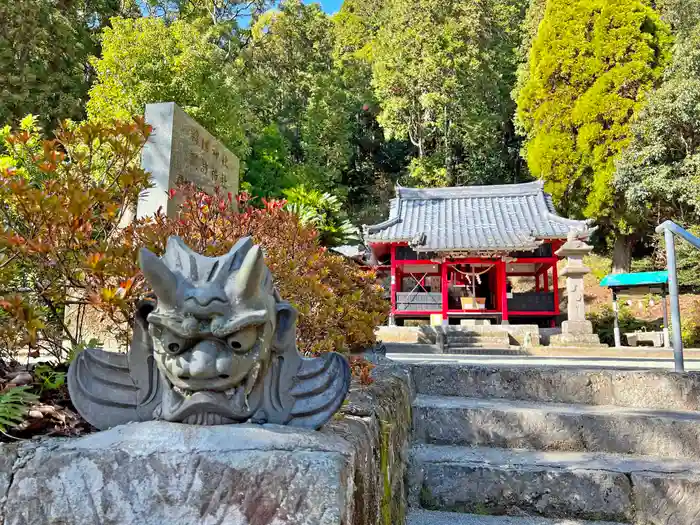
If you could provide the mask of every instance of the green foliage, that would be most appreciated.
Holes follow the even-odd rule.
[[[146,12],[147,16],[158,17],[171,21],[176,19],[195,20],[205,19],[212,25],[224,25],[230,30],[238,28],[238,21],[242,19],[256,18],[270,6],[273,2],[269,0],[143,0],[138,2],[140,8]],[[129,0],[136,4],[136,0]]]
[[[236,85],[229,82],[230,78],[240,75],[239,64],[227,62],[227,53],[210,40],[208,33],[200,31],[196,25],[178,20],[169,25],[159,18],[124,19],[115,17],[104,31],[102,41],[102,56],[91,61],[97,73],[97,81],[91,89],[87,110],[91,120],[106,122],[116,119],[129,119],[133,115],[142,115],[146,104],[151,102],[174,101],[238,155],[245,158],[248,147],[245,135],[245,109]]]
[[[79,353],[87,349],[92,348],[103,348],[103,343],[99,340],[95,338],[92,338],[86,341],[82,340],[75,344],[72,344],[69,350],[65,360],[68,364],[72,363]]]
[[[697,348],[700,344],[700,300],[695,300],[689,308],[682,312],[681,321],[681,334],[683,345],[686,347],[692,347]]]
[[[641,0],[550,0],[529,54],[529,76],[519,92],[517,117],[527,137],[524,151],[530,171],[535,176],[544,179],[555,200],[570,214],[589,216],[624,230],[624,204],[616,193],[610,190],[614,171],[614,159],[628,143],[630,119],[642,106],[647,93],[658,81],[668,60],[671,37],[668,27],[654,10]]]
[[[679,283],[682,291],[696,293],[700,292],[700,251],[682,239],[677,237],[675,242],[677,271]],[[651,255],[633,261],[632,271],[637,272],[667,270],[665,243],[663,234],[655,234],[650,240]],[[700,236],[700,225],[685,225],[686,229],[696,236]]]
[[[618,161],[614,185],[623,194],[638,223],[656,223],[664,219],[684,221],[700,221],[700,23],[691,30],[679,36],[674,48],[673,63],[666,71],[663,84],[649,96],[647,105],[641,112],[631,127],[632,139],[629,147]]]
[[[444,165],[444,162],[437,154],[429,157],[417,158],[413,158],[408,168],[409,175],[406,182],[407,186],[414,187],[443,187],[448,186],[449,182],[447,175],[447,170]]]
[[[678,281],[682,289],[687,291],[700,292],[700,250],[680,238],[676,238],[675,244]],[[655,234],[654,239],[655,250],[653,260],[654,270],[665,270],[667,267],[664,237],[662,234]],[[686,229],[695,236],[700,236],[700,226],[696,225],[686,225]]]
[[[683,240],[679,239],[676,242],[677,269],[679,284],[686,289],[690,288],[695,290],[700,291],[700,250]],[[693,235],[700,236],[700,226],[691,226],[687,228]],[[666,267],[665,257],[662,263],[664,270]],[[664,243],[659,243],[661,247]],[[665,256],[665,247],[663,253]]]
[[[300,219],[303,224],[311,226],[318,232],[320,243],[325,246],[335,246],[359,240],[359,231],[348,219],[346,214],[343,210],[341,201],[337,197],[326,192],[321,192],[301,185],[284,190],[284,194],[287,201],[286,207]]]
[[[354,65],[358,70],[368,74],[367,80],[371,74],[371,63],[373,55],[373,41],[383,20],[384,6],[388,3],[384,0],[345,0],[340,9],[333,18],[335,28],[336,42],[335,56],[337,60],[342,61],[343,70],[351,69]],[[369,81],[364,85],[369,88]]]
[[[700,0],[658,0],[655,3],[657,9],[661,14],[663,19],[669,24],[676,35],[683,35],[694,28],[700,21]]]
[[[297,181],[292,171],[290,145],[288,140],[284,137],[276,124],[269,124],[253,141],[251,147],[251,153],[246,162],[247,167],[243,189],[253,195],[258,197],[267,196],[281,196],[284,189],[290,187]]]
[[[66,379],[66,373],[55,369],[55,366],[48,364],[38,364],[33,370],[34,379],[39,383],[40,394],[46,391],[57,390],[65,385]]]
[[[28,386],[12,387],[0,394],[0,431],[5,432],[9,429],[23,422],[29,405],[39,400],[38,397],[30,391]]]
[[[30,113],[41,115],[42,124],[54,126],[64,118],[80,118],[84,113],[84,105],[92,75],[88,65],[88,56],[99,51],[97,35],[109,17],[121,12],[121,3],[110,0],[76,0],[68,2],[59,2],[43,0],[13,0],[0,2],[0,19],[2,27],[0,34],[0,125],[17,120]]]
[[[46,175],[33,162],[25,162],[24,160],[32,157],[40,152],[42,144],[42,129],[39,124],[39,117],[29,114],[20,120],[17,129],[27,134],[27,140],[19,143],[12,144],[7,140],[12,136],[13,130],[9,124],[0,129],[0,170],[11,168],[17,170],[19,174],[31,181],[39,181],[44,179]],[[5,150],[5,154],[1,153]]]
[[[604,305],[600,310],[589,314],[589,319],[592,323],[594,333],[598,334],[602,343],[614,346],[614,313],[610,305]],[[626,305],[620,303],[619,318],[619,322],[620,330],[622,334],[639,330],[644,330],[651,331],[658,330],[659,326],[655,323],[637,319]]]
[[[584,257],[584,264],[590,268],[591,272],[598,281],[601,281],[603,278],[611,273],[611,262],[610,258],[593,254]]]
[[[384,131],[377,120],[380,108],[372,87],[372,65],[376,35],[385,20],[387,3],[383,0],[344,0],[340,10],[332,19],[334,26],[334,66],[352,103],[348,106],[352,111],[349,115],[351,120],[350,155],[346,168],[341,178],[341,186],[347,190],[349,212],[358,223],[373,223],[384,219],[387,212],[387,204],[396,182],[404,173],[415,150],[407,140],[385,139]]]
[[[359,109],[359,104],[346,85],[342,73],[334,67],[334,28],[330,19],[321,10],[318,4],[305,5],[299,0],[289,0],[282,3],[278,10],[271,10],[261,16],[253,27],[245,64],[245,84],[246,100],[264,128],[276,127],[286,142],[289,154],[288,169],[295,180],[324,190],[336,188],[350,156],[353,116]],[[251,176],[254,180],[259,175],[251,172]]]
[[[414,144],[420,158],[438,153],[445,167],[448,184],[512,180],[517,162],[517,148],[510,124],[513,108],[509,95],[513,83],[517,59],[515,53],[526,2],[514,0],[463,1],[425,0],[396,0],[388,4],[372,47],[373,85],[382,110],[378,119],[388,137],[408,139]]]
[[[518,52],[519,65],[517,71],[515,87],[511,95],[514,101],[518,100],[520,91],[524,85],[528,84],[530,70],[528,62],[528,56],[533,43],[537,35],[540,24],[544,17],[548,0],[531,0],[530,4],[526,12],[525,19],[523,20],[521,32],[522,36]],[[524,130],[520,129],[517,131],[521,132]]]
[[[3,29],[0,33],[0,122],[10,122],[29,113],[41,114],[49,122],[55,122],[61,118],[78,117],[82,114],[82,103],[88,88],[85,65],[93,46],[87,26],[73,8],[62,8],[54,3],[41,0],[14,0],[0,3],[0,17]]]

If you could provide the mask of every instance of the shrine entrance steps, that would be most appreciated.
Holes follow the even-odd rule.
[[[519,354],[519,346],[511,346],[510,336],[507,331],[495,326],[484,330],[466,329],[446,331],[444,335],[445,341],[443,352],[450,354],[494,354],[501,355],[514,354]]]
[[[427,363],[411,365],[416,394],[413,404],[413,439],[408,476],[409,500],[413,510],[409,514],[407,525],[594,525],[628,523],[639,525],[695,525],[700,523],[700,373],[676,374],[660,370],[592,369],[519,366],[483,366]]]

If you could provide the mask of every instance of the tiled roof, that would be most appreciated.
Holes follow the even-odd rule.
[[[372,243],[407,242],[417,251],[472,251],[533,250],[545,239],[565,239],[570,230],[588,231],[590,222],[562,218],[555,213],[550,196],[544,192],[543,183],[539,181],[523,184],[418,189],[397,187],[396,198],[391,200],[389,219],[379,224],[364,227],[365,242]]]

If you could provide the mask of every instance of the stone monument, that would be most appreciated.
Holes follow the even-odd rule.
[[[217,139],[173,102],[146,104],[145,121],[153,127],[153,131],[144,148],[141,163],[143,169],[151,174],[153,186],[140,198],[137,208],[137,218],[153,216],[160,208],[171,217],[175,211],[176,203],[169,199],[168,191],[183,183],[190,182],[205,191],[212,192],[216,185],[226,192],[238,193],[239,186],[239,159]]]
[[[126,355],[91,349],[80,352],[68,371],[68,384],[72,402],[83,417],[97,428],[104,429],[121,424],[155,419],[199,425],[215,425],[237,423],[271,423],[315,429],[323,425],[341,406],[350,386],[350,370],[346,358],[332,352],[315,358],[302,358],[296,348],[296,309],[279,297],[259,246],[254,246],[249,236],[239,240],[227,255],[214,258],[195,253],[177,237],[170,237],[162,259],[143,248],[140,255],[141,268],[156,297],[156,302],[145,302],[138,307],[131,350]]]
[[[141,195],[135,213],[138,218],[152,216],[160,209],[172,218],[178,201],[169,198],[169,190],[185,182],[191,182],[206,192],[213,192],[215,186],[219,186],[223,191],[237,194],[239,187],[239,159],[217,139],[173,102],[146,104],[145,121],[153,127],[153,131],[143,149],[141,165],[143,169],[151,174],[153,186]],[[106,348],[113,350],[126,350],[125,346],[114,337],[114,327],[100,310],[88,304],[72,304],[67,306],[64,318],[65,324],[82,340],[96,339]],[[134,219],[134,210],[128,210],[123,217],[119,227],[127,227]],[[83,299],[79,294],[72,298],[76,303]],[[70,344],[66,342],[67,349]]]
[[[567,241],[555,254],[561,257],[567,257],[567,266],[561,271],[561,276],[567,276],[567,304],[568,320],[562,323],[562,333],[550,337],[550,346],[605,346],[600,343],[599,336],[593,333],[592,323],[586,319],[584,289],[584,276],[592,271],[583,262],[583,257],[591,252],[593,247],[587,244],[579,238],[583,233],[572,229],[568,235]]]

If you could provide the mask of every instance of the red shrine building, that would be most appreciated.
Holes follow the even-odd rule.
[[[579,230],[582,238],[588,235],[590,221],[574,220],[558,216],[541,181],[521,184],[417,189],[399,187],[390,203],[389,219],[381,223],[364,227],[364,240],[371,252],[370,264],[381,274],[390,276],[391,324],[402,324],[405,319],[430,319],[434,323],[458,324],[461,319],[489,318],[499,323],[516,323],[552,325],[559,314],[559,293],[556,251],[565,241],[570,230]],[[515,293],[511,286],[514,277],[534,277],[534,289]]]

